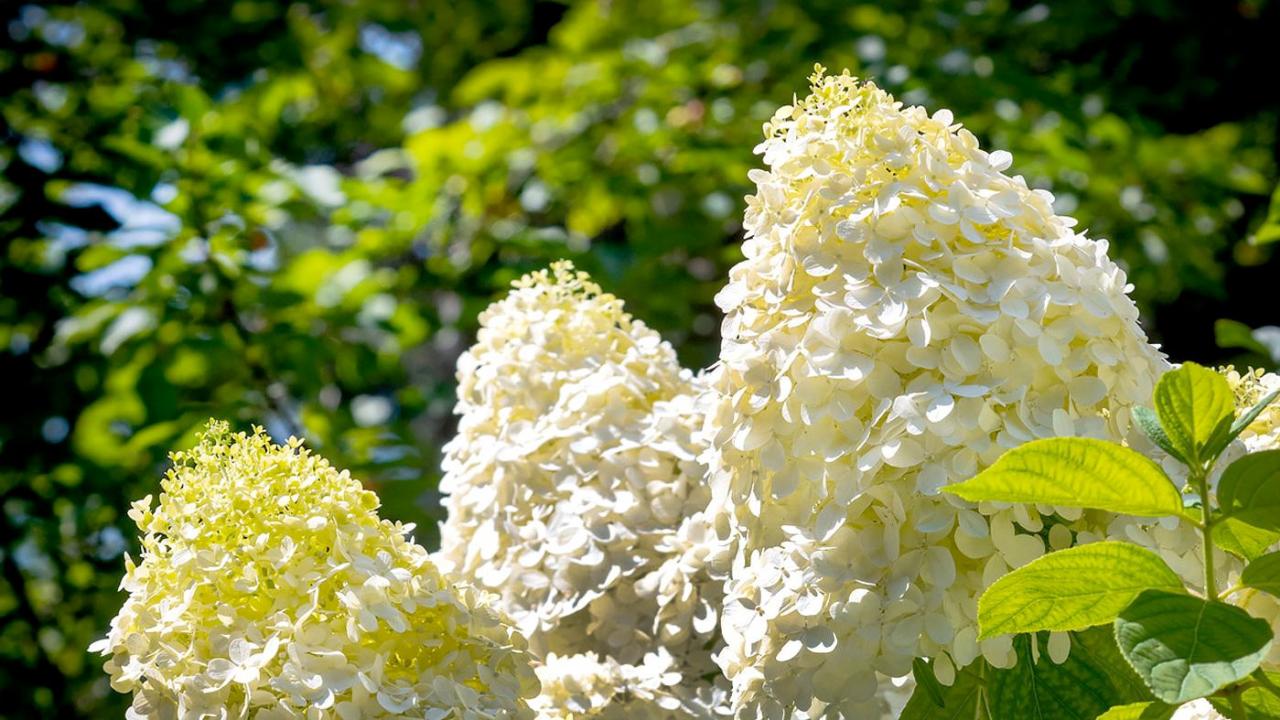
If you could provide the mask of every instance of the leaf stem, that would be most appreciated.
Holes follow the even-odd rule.
[[[1245,706],[1242,700],[1242,691],[1237,691],[1230,694],[1230,703],[1232,710],[1232,720],[1247,720],[1248,716]]]
[[[1190,465],[1191,478],[1195,483],[1201,499],[1202,520],[1201,527],[1203,535],[1204,565],[1205,580],[1204,585],[1204,594],[1207,599],[1214,599],[1218,597],[1214,568],[1212,531],[1213,521],[1208,487],[1207,470],[1197,465]]]

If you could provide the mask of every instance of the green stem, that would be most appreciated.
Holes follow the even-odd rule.
[[[990,715],[989,709],[984,715],[984,710],[987,704],[986,695],[986,661],[980,660],[978,666],[979,681],[978,696],[975,706],[975,711],[974,720],[990,720]]]
[[[1232,710],[1232,720],[1247,720],[1248,717],[1247,712],[1242,700],[1242,692],[1233,692],[1230,696],[1230,703]]]
[[[1214,599],[1218,597],[1214,568],[1212,532],[1212,514],[1208,488],[1207,471],[1198,468],[1193,465],[1191,469],[1192,477],[1200,494],[1202,515],[1201,529],[1203,534],[1204,566],[1205,579],[1204,592],[1206,599]]]

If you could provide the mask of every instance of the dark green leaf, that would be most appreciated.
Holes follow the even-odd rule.
[[[918,657],[913,660],[913,677],[916,683],[917,689],[923,689],[938,707],[945,707],[944,690],[934,674],[931,662]]]
[[[1171,704],[1178,704],[1208,695],[1229,684],[1240,680],[1254,671],[1271,647],[1272,633],[1269,623],[1252,617],[1237,607],[1184,594],[1157,590],[1144,591],[1115,621],[1116,639],[1122,653],[1159,700]]]
[[[957,672],[955,680],[951,686],[939,686],[941,696],[940,701],[934,698],[928,690],[922,692],[919,685],[912,695],[898,720],[983,720],[988,717],[984,707],[980,707],[984,682],[982,672],[989,669],[980,658],[969,667]]]
[[[1280,530],[1280,449],[1252,453],[1240,458],[1225,469],[1219,482],[1218,494],[1219,508],[1223,515],[1242,523],[1266,530]]]
[[[1110,680],[1114,689],[1114,704],[1120,704],[1151,701],[1155,699],[1148,688],[1120,652],[1115,640],[1113,626],[1104,626],[1071,633],[1071,657],[1099,668]]]
[[[1023,635],[1016,638],[1017,664],[1012,668],[991,673],[988,689],[991,714],[994,719],[1017,718],[1021,720],[1092,720],[1116,704],[1127,701],[1120,696],[1115,685],[1103,666],[1093,662],[1086,654],[1073,651],[1063,664],[1055,664],[1048,658],[1040,637]],[[1038,662],[1033,662],[1032,641],[1042,644]]]
[[[1268,593],[1276,597],[1280,597],[1280,552],[1272,552],[1257,558],[1248,564],[1243,571],[1241,577],[1242,584]]]

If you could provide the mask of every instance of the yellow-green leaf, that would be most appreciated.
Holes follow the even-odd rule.
[[[1162,375],[1154,393],[1154,406],[1161,425],[1173,446],[1182,457],[1193,463],[1209,459],[1201,452],[1220,434],[1228,432],[1235,413],[1234,395],[1225,378],[1220,373],[1190,362]]]
[[[1181,494],[1157,464],[1135,451],[1117,444],[1089,438],[1050,438],[1030,442],[1007,452],[990,467],[971,479],[943,488],[965,500],[1029,503],[1098,509],[1139,516],[1155,517],[1182,514]]]
[[[1096,720],[1167,720],[1172,717],[1175,707],[1159,702],[1140,702],[1117,706],[1098,716]]]
[[[1155,588],[1177,591],[1184,589],[1181,580],[1157,554],[1131,543],[1109,541],[1080,546],[1048,554],[1000,578],[980,597],[978,615],[981,638],[1008,633],[1024,633],[1040,631],[1071,631],[1109,623],[1144,590]]]

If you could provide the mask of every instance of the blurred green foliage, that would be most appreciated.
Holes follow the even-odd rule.
[[[187,443],[209,415],[299,435],[380,490],[389,516],[421,522],[420,539],[433,542],[439,449],[451,432],[452,369],[481,309],[517,275],[559,257],[572,257],[675,343],[691,367],[713,361],[718,341],[713,296],[738,253],[740,212],[761,123],[803,87],[814,61],[875,79],[907,102],[950,108],[988,144],[1013,151],[1016,171],[1057,194],[1058,204],[1127,265],[1152,335],[1177,358],[1219,362],[1242,350],[1258,363],[1276,361],[1261,325],[1274,323],[1280,207],[1274,207],[1280,91],[1270,77],[1280,6],[1267,0],[1209,4],[1130,0],[1110,3],[917,0],[911,2],[612,0],[574,2],[349,0],[334,2],[102,0],[5,6],[0,34],[0,374],[6,389],[0,412],[0,684],[4,717],[120,717],[125,703],[84,650],[116,610],[123,554],[136,546],[127,502],[156,490],[168,449]]]

